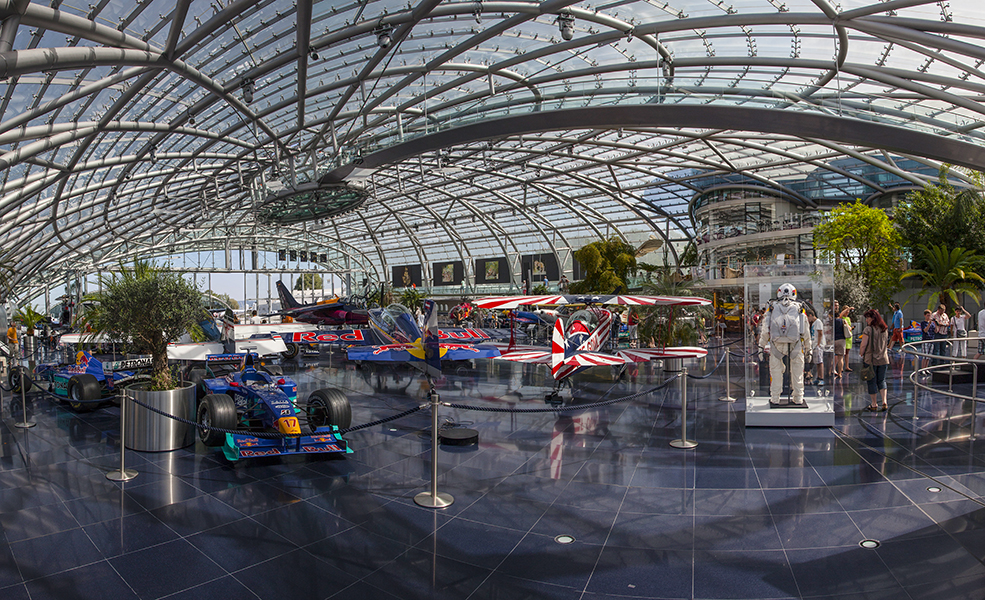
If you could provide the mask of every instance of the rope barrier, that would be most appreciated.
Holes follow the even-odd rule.
[[[387,423],[428,408],[429,404],[423,404],[411,409],[367,423],[338,430],[336,433],[340,435]],[[278,432],[261,432],[227,429],[216,427],[208,428],[214,431],[239,435],[248,435],[265,439],[298,438],[307,434],[286,434]],[[138,400],[132,397],[128,397],[129,400],[161,416],[189,425],[198,427],[199,423],[173,415]],[[66,399],[46,390],[25,374],[25,382],[28,390],[35,388],[35,394],[38,390],[44,395],[59,401],[66,401]],[[113,397],[102,399],[109,400]]]
[[[442,406],[464,410],[471,410],[484,412],[505,413],[554,413],[578,410],[588,410],[611,405],[620,402],[632,400],[658,391],[679,378],[680,374],[675,375],[654,388],[646,390],[627,396],[585,405],[571,406],[567,407],[533,408],[528,409],[493,407],[483,407],[454,403],[441,402]]]
[[[394,415],[356,426],[340,429],[336,432],[340,435],[386,423],[409,415],[429,407],[427,403]],[[238,430],[233,430],[216,427],[208,427],[210,431],[240,435],[248,435],[265,439],[298,438],[308,434],[288,434],[277,432],[261,432]],[[131,401],[155,413],[182,423],[198,427],[199,423],[175,416],[130,397]]]
[[[730,353],[724,351],[713,369],[706,374],[701,376],[696,376],[689,373],[687,376],[692,379],[699,380],[706,379],[712,376],[720,367],[724,361],[725,357]]]

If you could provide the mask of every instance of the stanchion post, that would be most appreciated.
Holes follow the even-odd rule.
[[[121,401],[120,420],[120,468],[116,471],[111,471],[106,474],[106,478],[112,481],[123,482],[128,481],[134,478],[138,475],[137,471],[131,469],[129,470],[125,468],[125,434],[126,408],[128,397],[128,390],[124,388]]]
[[[725,363],[725,395],[719,398],[720,401],[727,402],[734,402],[737,400],[730,395],[731,390],[730,369],[730,359],[728,346],[725,346],[725,355],[724,359]]]
[[[681,387],[681,438],[670,441],[669,444],[673,447],[681,449],[691,449],[699,445],[695,442],[687,440],[686,432],[687,412],[687,371],[686,367],[682,367],[681,376],[682,380]]]
[[[35,427],[37,422],[27,419],[26,404],[26,387],[25,382],[24,367],[19,367],[20,383],[22,399],[22,420],[14,424],[15,427],[25,429]],[[12,401],[13,399],[13,391],[12,393]]]
[[[449,506],[455,501],[450,494],[437,492],[437,486],[438,470],[437,466],[438,462],[439,428],[438,420],[439,394],[432,388],[430,393],[431,399],[431,408],[432,426],[431,435],[432,439],[431,462],[431,480],[430,491],[417,494],[414,499],[415,503],[423,507],[432,508],[443,508]]]

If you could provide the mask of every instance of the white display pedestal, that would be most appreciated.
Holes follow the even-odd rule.
[[[834,404],[832,396],[804,396],[809,408],[770,408],[769,396],[747,396],[746,400],[745,423],[746,427],[833,427],[835,422]]]

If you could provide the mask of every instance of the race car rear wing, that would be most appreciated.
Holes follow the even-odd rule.
[[[102,361],[102,368],[104,373],[110,373],[118,371],[130,371],[142,368],[148,368],[152,366],[153,360],[151,356],[144,356],[140,357],[115,361]]]

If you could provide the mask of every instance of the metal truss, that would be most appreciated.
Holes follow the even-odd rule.
[[[833,197],[869,199],[932,182],[942,163],[985,169],[985,26],[977,0],[872,0],[845,11],[826,0],[732,4],[702,0],[639,1],[599,6],[570,0],[401,3],[385,0],[350,3],[304,0],[194,2],[187,0],[93,3],[86,11],[62,2],[0,0],[0,174],[0,245],[16,263],[15,286],[25,290],[70,272],[90,272],[128,259],[254,246],[261,250],[317,248],[331,258],[323,268],[387,281],[392,267],[461,260],[470,274],[475,259],[551,253],[569,270],[571,251],[600,237],[615,236],[633,244],[659,236],[671,264],[694,234],[689,204],[700,191],[724,182],[764,187],[808,210],[828,208]],[[365,186],[373,196],[360,209],[329,219],[273,230],[257,223],[257,211],[271,191],[319,179]],[[831,182],[826,194],[812,193],[798,183],[815,179]],[[953,170],[954,185],[970,185],[972,178]]]

